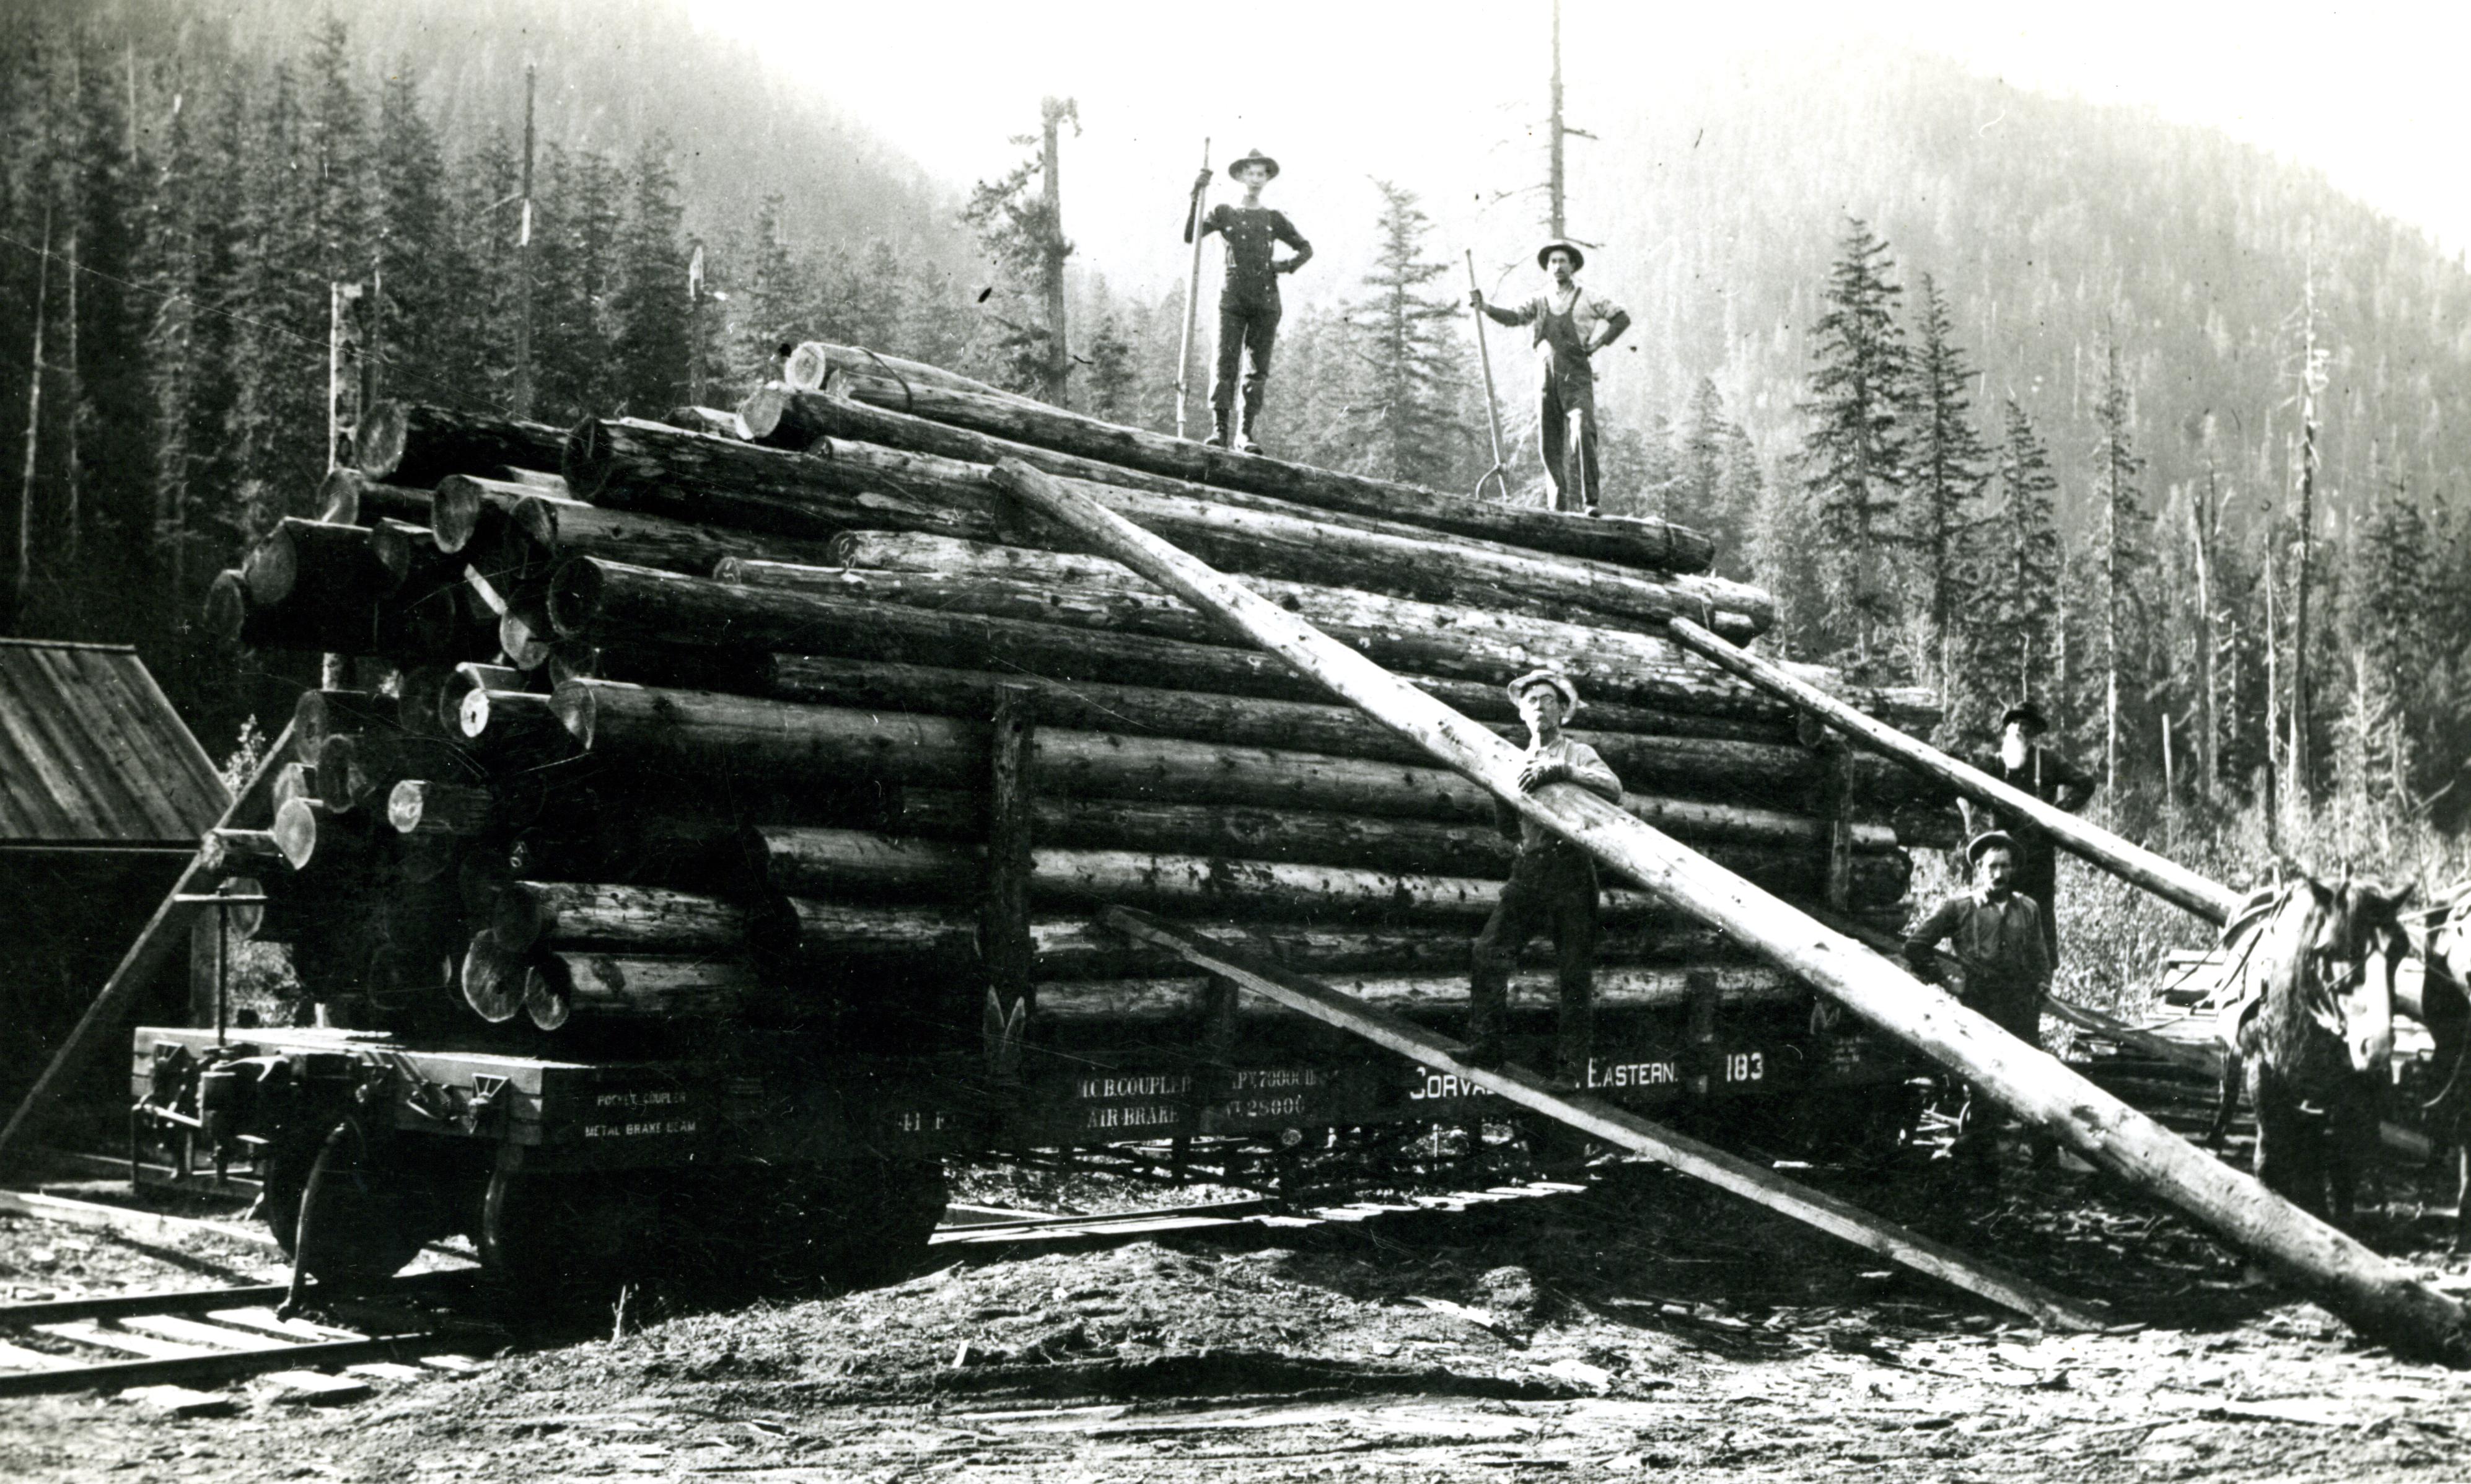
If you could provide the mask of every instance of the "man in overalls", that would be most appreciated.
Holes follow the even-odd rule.
[[[1524,945],[1539,931],[1549,930],[1555,940],[1559,987],[1559,1068],[1562,1078],[1584,1088],[1591,1052],[1592,976],[1599,899],[1595,861],[1586,851],[1496,801],[1496,814],[1505,833],[1516,833],[1519,842],[1510,878],[1474,945],[1467,1060],[1472,1066],[1500,1064],[1509,977]],[[1554,782],[1570,782],[1618,804],[1624,795],[1619,780],[1592,748],[1563,734],[1564,721],[1580,707],[1574,684],[1558,671],[1541,670],[1519,676],[1506,689],[1532,735],[1518,782],[1528,791]]]
[[[1584,254],[1576,245],[1557,239],[1541,247],[1536,260],[1553,280],[1546,291],[1526,303],[1507,310],[1487,305],[1480,291],[1471,290],[1471,303],[1499,324],[1532,326],[1538,370],[1541,450],[1555,490],[1555,507],[1564,511],[1583,506],[1588,514],[1597,514],[1600,497],[1597,420],[1590,356],[1624,333],[1632,321],[1625,310],[1575,284],[1574,275],[1585,264]],[[1566,454],[1566,424],[1571,412],[1582,413],[1581,453],[1583,490],[1573,490]]]
[[[1282,212],[1260,205],[1261,188],[1280,172],[1278,161],[1256,151],[1229,165],[1230,176],[1245,189],[1241,205],[1214,205],[1200,221],[1201,233],[1221,232],[1226,247],[1211,401],[1213,425],[1209,444],[1229,447],[1229,423],[1235,401],[1239,355],[1244,359],[1242,415],[1237,434],[1237,451],[1253,455],[1262,452],[1256,437],[1277,328],[1283,314],[1277,275],[1295,271],[1310,259],[1313,249]],[[1205,167],[1193,182],[1195,201],[1212,174]],[[1287,245],[1294,253],[1284,260],[1274,260],[1274,242]],[[1186,212],[1184,241],[1193,242],[1193,210]]]

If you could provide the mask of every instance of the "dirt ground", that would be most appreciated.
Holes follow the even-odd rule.
[[[631,1295],[626,1309],[512,1338],[481,1376],[381,1383],[368,1399],[324,1409],[273,1401],[263,1383],[231,1388],[233,1415],[174,1422],[114,1398],[81,1396],[0,1402],[0,1476],[22,1480],[522,1479],[602,1478],[1144,1480],[1562,1477],[2017,1479],[2460,1479],[2471,1468],[2471,1376],[2401,1363],[2269,1285],[2174,1218],[2108,1193],[2097,1176],[2012,1172],[1997,1197],[1975,1196],[1943,1178],[1940,1164],[1877,1181],[1818,1171],[1820,1183],[2101,1308],[2118,1324],[2097,1335],[2045,1334],[1645,1166],[1600,1166],[1588,1193],[1260,1234],[1248,1241],[1188,1239],[969,1259],[883,1289],[709,1308],[658,1293]],[[11,1299],[259,1277],[264,1252],[147,1249],[93,1232],[0,1219],[0,1287]],[[2372,1239],[2448,1289],[2471,1289],[2471,1265],[2444,1252],[2437,1222],[2402,1189]],[[989,1177],[967,1187],[1095,1209],[1122,1193]]]

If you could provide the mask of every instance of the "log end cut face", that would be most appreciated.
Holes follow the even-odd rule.
[[[390,400],[380,402],[364,415],[355,433],[355,460],[364,477],[381,482],[400,468],[408,442],[409,412],[407,404]]]

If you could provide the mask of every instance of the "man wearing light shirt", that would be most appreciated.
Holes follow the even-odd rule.
[[[1474,941],[1467,1060],[1473,1066],[1500,1065],[1508,979],[1523,946],[1541,930],[1551,930],[1556,946],[1559,999],[1559,1072],[1564,1079],[1585,1087],[1591,1051],[1592,975],[1600,901],[1594,860],[1587,852],[1521,814],[1496,805],[1506,832],[1515,824],[1519,842],[1511,876],[1483,930]],[[1532,735],[1518,782],[1524,790],[1567,781],[1618,804],[1624,795],[1620,782],[1594,749],[1563,734],[1564,720],[1580,706],[1574,684],[1556,671],[1538,671],[1520,676],[1506,689]]]
[[[1538,370],[1541,450],[1555,490],[1555,508],[1566,510],[1583,504],[1587,513],[1596,514],[1600,496],[1597,423],[1591,356],[1625,332],[1631,323],[1628,312],[1575,283],[1574,273],[1584,266],[1585,255],[1576,245],[1557,239],[1539,249],[1537,260],[1552,280],[1545,291],[1524,304],[1503,310],[1486,303],[1480,291],[1471,290],[1471,304],[1499,324],[1532,326]],[[1582,492],[1570,488],[1565,426],[1572,412],[1583,413],[1581,436]]]

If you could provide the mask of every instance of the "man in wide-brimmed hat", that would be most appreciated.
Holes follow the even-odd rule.
[[[1916,977],[1936,984],[1942,978],[1937,950],[1944,941],[1963,969],[1963,1001],[2029,1045],[2039,1048],[2040,1017],[2054,969],[2044,939],[2041,904],[2016,888],[2017,841],[2004,831],[1989,830],[1972,836],[1965,849],[1974,876],[1974,889],[1946,900],[1906,934],[1902,954]],[[1994,1174],[1995,1122],[1976,1091],[1956,1152],[1978,1177]],[[2047,1136],[2037,1133],[2034,1141],[2036,1164],[2047,1164],[2056,1148]]]
[[[1551,280],[1544,292],[1524,303],[1504,310],[1486,303],[1480,290],[1471,290],[1471,303],[1497,323],[1532,326],[1538,373],[1541,452],[1554,485],[1556,508],[1596,511],[1600,498],[1597,422],[1591,355],[1618,338],[1632,322],[1626,311],[1576,283],[1573,276],[1585,264],[1585,254],[1577,245],[1559,238],[1541,247],[1536,260]],[[1567,463],[1566,426],[1571,412],[1582,413],[1580,447],[1581,478],[1573,482]]]
[[[1997,753],[1975,761],[1977,768],[2036,799],[2071,813],[2080,811],[2098,789],[2098,781],[2039,743],[2051,727],[2037,703],[2025,697],[2007,708],[2000,719],[2001,736]],[[1999,830],[2012,836],[2016,860],[2015,888],[2034,899],[2041,910],[2044,944],[2054,966],[2058,957],[2056,888],[2057,851],[2049,837],[2027,821],[1972,800],[1959,800],[1968,832]]]
[[[1506,834],[1515,832],[1519,842],[1509,881],[1472,948],[1473,965],[1468,1035],[1471,1064],[1492,1066],[1501,1061],[1508,978],[1524,945],[1541,930],[1550,930],[1555,941],[1559,993],[1558,1058],[1563,1078],[1585,1087],[1592,1043],[1592,978],[1599,899],[1594,860],[1586,851],[1502,805],[1496,814]],[[1581,703],[1574,684],[1559,671],[1540,670],[1518,676],[1506,688],[1531,736],[1518,782],[1529,790],[1558,782],[1573,783],[1618,804],[1622,798],[1621,783],[1594,749],[1565,735],[1563,725]]]
[[[1240,205],[1217,204],[1199,220],[1201,233],[1219,232],[1227,243],[1211,399],[1214,426],[1208,441],[1221,448],[1230,446],[1229,423],[1235,405],[1239,359],[1243,360],[1242,412],[1235,445],[1243,453],[1260,453],[1257,436],[1277,329],[1283,313],[1277,277],[1299,270],[1312,255],[1312,247],[1282,212],[1260,205],[1261,189],[1280,173],[1279,162],[1256,150],[1228,166],[1230,176],[1245,189]],[[1205,167],[1193,182],[1196,202],[1212,173]],[[1194,214],[1188,205],[1185,221],[1185,242],[1193,241]],[[1284,243],[1293,252],[1287,259],[1274,258],[1274,243]]]

